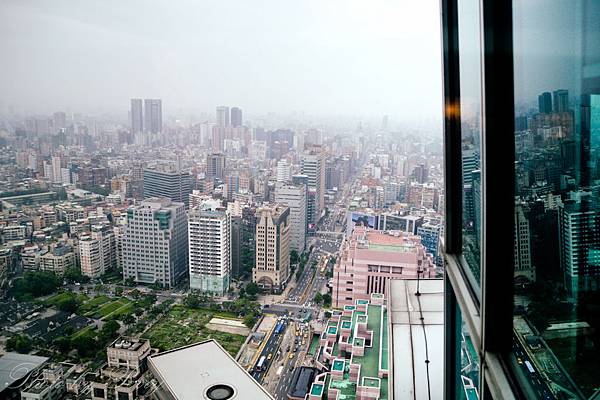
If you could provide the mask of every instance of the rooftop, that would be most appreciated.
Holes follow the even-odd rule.
[[[273,399],[214,339],[156,354],[149,357],[148,361],[150,370],[159,381],[162,389],[170,394],[174,399],[202,399],[209,388],[215,385],[228,385],[236,392],[242,394],[244,398],[255,399]]]
[[[420,280],[419,284],[415,278],[409,280],[391,280],[388,303],[391,323],[392,352],[393,372],[393,395],[395,399],[407,399],[416,400],[443,397],[443,387],[444,311],[443,279],[434,279]],[[418,284],[420,296],[416,295]]]
[[[37,369],[43,365],[48,359],[47,357],[43,357],[31,355],[15,353],[7,353],[0,357],[0,392],[11,386],[14,383],[26,376],[32,371]]]

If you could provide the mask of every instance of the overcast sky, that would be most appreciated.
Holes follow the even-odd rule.
[[[438,117],[441,112],[441,80],[438,0],[321,0],[151,1],[3,0],[0,4],[0,52],[3,61],[0,76],[0,103],[38,112],[51,112],[58,109],[87,112],[100,110],[120,112],[127,110],[132,97],[162,98],[164,110],[177,109],[212,111],[218,104],[237,105],[253,113],[303,111],[315,114],[356,114],[416,119]]]

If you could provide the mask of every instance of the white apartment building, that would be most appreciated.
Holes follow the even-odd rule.
[[[184,202],[175,202],[163,197],[152,197],[143,201],[138,205],[129,207],[127,211],[127,224],[124,228],[122,247],[123,279],[133,278],[134,282],[150,284],[156,283],[168,288],[172,287],[184,277],[188,269],[188,244],[187,221]]]
[[[188,230],[189,259],[190,288],[195,289],[208,294],[222,296],[228,292],[231,272],[231,220],[229,211],[222,207],[220,201],[212,199],[206,199],[189,211]]]
[[[277,182],[275,192],[275,202],[287,205],[290,209],[290,249],[296,250],[299,254],[304,251],[306,244],[306,234],[307,228],[306,223],[307,201],[306,185],[293,185]]]

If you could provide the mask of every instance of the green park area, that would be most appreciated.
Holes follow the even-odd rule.
[[[201,308],[197,309],[193,309],[182,306],[175,306],[150,329],[142,336],[150,340],[152,347],[158,348],[163,351],[209,339],[214,339],[220,343],[232,356],[236,355],[246,338],[245,336],[217,331],[206,328],[206,326],[213,317],[226,318],[235,318],[236,314],[230,314],[222,312],[215,313],[215,312]]]
[[[91,298],[81,294],[77,294],[70,292],[62,292],[48,298],[44,302],[46,306],[53,306],[61,310],[71,312],[75,312],[81,315],[91,318],[101,318],[105,320],[118,319],[123,316],[132,313],[134,309],[133,303],[128,299],[123,297],[117,298],[110,298],[103,295]]]

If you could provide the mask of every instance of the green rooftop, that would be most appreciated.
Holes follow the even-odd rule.
[[[368,300],[360,299],[358,301],[357,299],[357,304],[360,305],[364,305],[369,303],[369,301]]]
[[[405,246],[401,245],[393,245],[375,244],[369,243],[369,250],[373,250],[391,252],[402,253],[413,252],[414,250],[414,246],[410,245]]]
[[[388,337],[388,320],[387,309],[385,309],[383,313],[383,319],[382,326],[383,332],[382,336],[381,367],[382,370],[389,370],[388,365],[389,340]]]
[[[317,383],[313,383],[310,394],[312,395],[321,396],[323,392],[323,384]]]
[[[354,339],[354,345],[357,346],[364,346],[364,338],[362,338],[358,337]]]
[[[332,370],[339,371],[343,371],[344,366],[344,362],[343,360],[335,359],[332,368]]]
[[[351,328],[351,321],[342,321],[342,327],[343,329],[347,329]]]
[[[363,386],[372,387],[379,387],[380,385],[380,380],[379,378],[375,378],[365,377],[363,380]]]
[[[337,328],[332,326],[330,326],[327,331],[329,335],[330,334],[336,334],[337,332]]]
[[[344,305],[344,310],[349,311],[355,310],[356,308],[356,306],[350,305],[346,305],[345,307]]]

